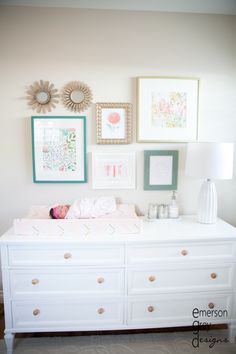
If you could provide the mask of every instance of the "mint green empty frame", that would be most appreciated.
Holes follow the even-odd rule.
[[[174,150],[144,150],[144,190],[177,190],[178,163],[178,151]]]
[[[33,177],[34,183],[87,183],[86,162],[86,117],[82,116],[31,116],[32,140]]]

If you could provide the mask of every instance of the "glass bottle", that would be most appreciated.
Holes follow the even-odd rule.
[[[179,216],[179,209],[176,198],[176,191],[173,191],[171,198],[171,201],[169,205],[169,218],[178,218]]]

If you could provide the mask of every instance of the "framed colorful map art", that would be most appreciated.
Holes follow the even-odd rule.
[[[97,144],[129,144],[131,141],[131,103],[96,103],[96,108],[97,130]]]
[[[199,80],[194,78],[160,77],[138,77],[137,82],[137,142],[183,142],[196,141],[198,132],[198,94]]]
[[[86,165],[86,118],[82,116],[34,116],[31,118],[32,134],[32,147],[33,169],[33,179],[35,183],[65,182],[72,183],[83,183],[87,182]]]

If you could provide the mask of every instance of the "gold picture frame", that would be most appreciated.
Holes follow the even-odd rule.
[[[127,144],[131,143],[131,121],[132,105],[129,103],[108,103],[102,102],[100,103],[96,103],[96,110],[97,132],[97,144]]]
[[[199,88],[199,78],[175,77],[153,77],[137,77],[137,142],[141,143],[146,142],[152,143],[163,142],[185,142],[196,141],[198,138],[198,110]]]

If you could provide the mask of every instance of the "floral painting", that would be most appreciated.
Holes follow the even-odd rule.
[[[102,130],[102,139],[122,139],[125,135],[125,111],[121,109],[103,109],[102,120],[103,129]]]
[[[84,183],[87,181],[86,164],[86,118],[81,116],[49,116],[36,116],[31,118],[32,130],[32,140],[33,174],[33,179],[35,183],[58,182],[69,182]]]
[[[161,77],[139,77],[137,80],[137,142],[181,142],[196,141],[198,136],[198,98],[199,80],[195,78]]]
[[[153,124],[162,128],[186,128],[187,106],[187,92],[182,92],[158,93],[152,92],[152,118]]]
[[[43,155],[43,169],[46,171],[54,171],[61,172],[76,171],[77,164],[76,155],[76,128],[61,129],[45,128],[43,135],[43,145],[42,149]]]

